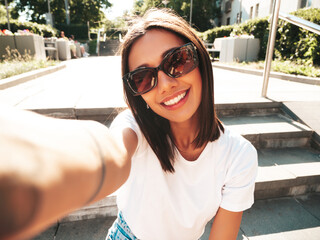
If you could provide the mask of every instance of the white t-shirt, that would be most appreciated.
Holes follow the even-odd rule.
[[[156,240],[199,239],[203,233],[205,226],[215,215],[219,207],[236,212],[246,210],[252,206],[255,181],[257,173],[257,154],[255,149],[248,140],[226,128],[224,132],[217,141],[209,142],[199,157],[196,161],[187,161],[178,153],[174,165],[175,173],[165,173],[161,167],[160,162],[142,134],[130,110],[126,110],[117,116],[111,126],[113,130],[120,131],[125,128],[132,128],[138,137],[138,145],[132,160],[131,170],[128,180],[119,190],[117,196],[118,209],[122,212],[125,220],[135,236],[139,239],[146,240]]]

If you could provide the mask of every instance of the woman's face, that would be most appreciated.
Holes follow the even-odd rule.
[[[201,101],[202,84],[201,75],[198,67],[189,73],[179,78],[171,78],[162,71],[158,71],[158,82],[157,86],[147,93],[140,95],[154,112],[172,122],[185,122],[192,118],[196,113]],[[132,71],[140,67],[158,67],[167,52],[172,49],[186,44],[183,40],[174,34],[165,30],[153,29],[148,31],[145,35],[140,38],[132,45],[128,60],[129,62],[129,71]]]

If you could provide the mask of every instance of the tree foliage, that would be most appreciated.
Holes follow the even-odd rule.
[[[125,33],[127,29],[126,28],[127,26],[124,18],[122,17],[118,17],[113,20],[106,19],[104,22],[104,27],[107,39],[118,39],[120,33],[124,34]]]
[[[196,29],[200,31],[204,31],[211,28],[215,26],[214,20],[220,16],[220,5],[219,7],[220,1],[218,0],[194,0],[192,8],[192,26],[196,28]],[[190,0],[186,1],[180,0],[170,0],[166,7],[175,10],[178,14],[184,18],[189,22],[190,20],[190,10],[191,2]],[[159,7],[157,8],[165,7],[162,0],[135,0],[134,5],[134,13],[140,15],[144,14],[147,9],[154,7]]]
[[[19,16],[18,11],[17,13],[16,9],[13,8],[9,5],[14,1],[12,0],[7,0],[9,11],[9,18],[12,19],[17,19]],[[7,19],[7,12],[5,6],[5,0],[0,0],[0,20],[3,19]]]
[[[0,0],[0,4],[5,6],[5,0]],[[8,5],[14,1],[12,0],[7,0]]]
[[[99,22],[104,19],[104,14],[101,9],[110,7],[111,3],[107,0],[68,0],[69,10],[70,22],[76,24],[86,24],[88,20],[91,26],[95,26],[99,25]],[[15,9],[20,12],[27,11],[32,22],[45,23],[45,15],[48,11],[48,0],[17,0],[16,3]],[[50,0],[50,12],[53,14],[54,24],[66,23],[66,17],[65,0]]]

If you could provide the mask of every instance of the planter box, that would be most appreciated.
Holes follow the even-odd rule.
[[[15,46],[15,42],[13,34],[12,36],[0,36],[0,59],[3,59],[4,58],[3,55],[7,54],[6,49],[9,45],[11,51],[11,49],[13,49],[17,48]]]
[[[70,50],[69,41],[67,41],[63,39],[58,39],[57,42],[58,51],[58,55],[60,60],[67,60],[71,59],[71,55]]]
[[[219,38],[215,39],[218,40],[221,45],[220,48],[220,62],[246,61],[254,61],[258,59],[259,47],[260,43],[259,39],[245,38]]]
[[[32,56],[37,59],[41,59],[45,60],[46,58],[43,37],[38,35],[15,35],[15,39],[16,47],[20,54],[23,55],[27,52],[28,53]]]

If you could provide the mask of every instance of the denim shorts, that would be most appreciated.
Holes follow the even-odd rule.
[[[113,224],[108,231],[108,233],[106,239],[107,240],[138,240],[138,239],[131,231],[129,227],[125,221],[122,215],[121,211],[119,211],[117,219],[115,220]]]

